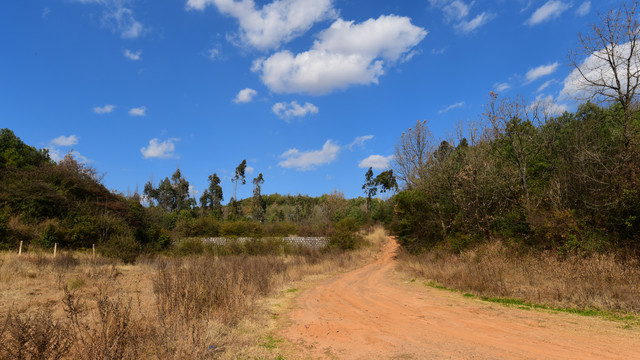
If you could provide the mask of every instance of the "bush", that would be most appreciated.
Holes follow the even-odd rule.
[[[356,232],[358,231],[359,227],[358,221],[354,218],[350,217],[346,217],[339,221],[336,225],[336,230],[329,243],[329,246],[339,248],[343,250],[350,250],[355,249],[356,245],[359,241],[359,237]]]
[[[132,235],[119,234],[114,236],[106,242],[99,245],[99,251],[105,256],[119,259],[126,263],[134,263],[137,257],[140,253],[140,246]]]

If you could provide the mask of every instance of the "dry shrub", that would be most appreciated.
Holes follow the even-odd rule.
[[[14,254],[0,254],[0,279],[10,281],[11,277],[26,277],[28,272],[37,272],[39,287],[46,286],[60,289],[59,297],[62,301],[52,305],[21,304],[25,310],[36,315],[8,316],[0,321],[0,359],[137,359],[144,358],[173,359],[244,358],[264,358],[272,355],[259,345],[267,330],[254,325],[268,323],[270,314],[261,300],[310,275],[326,274],[352,268],[372,259],[387,235],[380,228],[375,236],[369,236],[368,245],[356,251],[346,252],[335,250],[299,249],[295,254],[250,256],[246,255],[216,256],[209,254],[182,258],[159,256],[144,258],[144,264],[122,266],[83,254],[75,253],[54,258],[49,255],[23,254],[22,258]],[[148,278],[147,287],[131,286],[132,275]],[[85,285],[68,287],[75,279],[81,279]],[[152,288],[154,293],[136,293],[138,289]],[[34,283],[33,279],[19,280],[27,287]],[[140,301],[145,296],[152,301]]]
[[[402,270],[423,278],[434,281],[444,286],[489,297],[495,296],[516,298],[526,301],[564,307],[594,308],[635,313],[640,313],[640,263],[636,257],[620,256],[615,254],[569,255],[561,257],[548,252],[541,253],[517,254],[510,252],[501,242],[491,242],[463,252],[459,254],[436,250],[418,255],[401,254],[400,266]]]
[[[63,358],[71,348],[73,340],[69,331],[68,325],[62,322],[55,321],[52,317],[51,312],[44,310],[40,310],[34,314],[15,315],[10,311],[5,318],[4,323],[0,328],[0,358],[5,359],[12,359],[55,360]]]

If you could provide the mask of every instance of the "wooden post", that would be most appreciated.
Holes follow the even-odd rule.
[[[56,257],[57,249],[57,243],[54,243],[54,249],[53,256]]]
[[[95,260],[95,244],[92,244],[93,259],[94,258]]]
[[[20,256],[22,252],[23,242],[24,241],[20,241],[19,252],[18,256],[19,255]]]

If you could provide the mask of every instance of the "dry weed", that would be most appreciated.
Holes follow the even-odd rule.
[[[575,255],[562,258],[550,253],[532,254],[512,254],[499,242],[491,242],[457,255],[443,251],[435,251],[415,256],[404,253],[400,256],[400,268],[416,276],[434,281],[444,286],[483,296],[517,298],[525,301],[563,307],[596,308],[607,310],[640,313],[640,264],[637,258],[607,254],[594,254],[586,257]]]

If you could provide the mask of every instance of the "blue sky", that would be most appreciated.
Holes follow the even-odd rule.
[[[263,193],[322,195],[338,188],[348,197],[359,196],[368,165],[377,168],[376,173],[387,167],[398,137],[418,120],[425,120],[437,138],[454,133],[456,121],[477,118],[491,90],[503,96],[521,95],[530,100],[554,101],[556,111],[576,108],[566,88],[568,50],[576,46],[578,32],[586,32],[590,24],[597,21],[597,13],[619,5],[621,1],[515,0],[383,0],[281,0],[277,1],[225,0],[9,0],[0,2],[0,127],[9,127],[28,144],[49,148],[56,159],[72,149],[77,157],[106,174],[103,181],[108,188],[124,192],[141,190],[148,179],[157,182],[179,168],[197,193],[207,187],[207,176],[215,172],[222,178],[226,201],[234,190],[229,178],[243,158],[249,163],[248,183],[237,191],[240,199],[251,195],[250,180],[262,172],[265,178]]]

